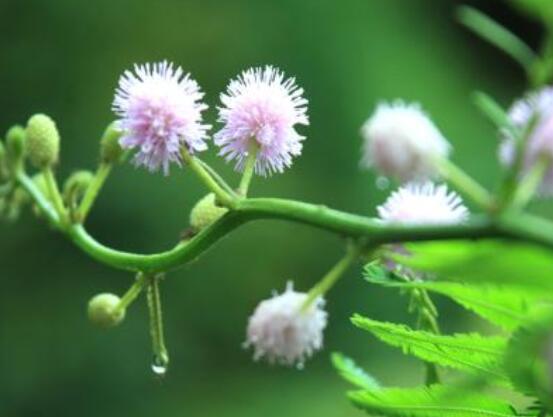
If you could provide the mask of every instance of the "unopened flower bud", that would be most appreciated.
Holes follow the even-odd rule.
[[[72,175],[71,174],[64,184],[63,191],[63,198],[66,203],[74,202],[83,197],[83,196],[94,177],[94,175],[91,171],[84,170],[74,172]]]
[[[215,196],[213,193],[209,193],[197,202],[190,214],[190,226],[196,231],[200,231],[209,226],[223,216],[228,210],[227,208],[217,206]]]
[[[7,153],[8,157],[12,163],[17,160],[22,158],[25,150],[26,135],[25,130],[21,125],[15,125],[10,128],[6,134],[6,143]]]
[[[36,114],[29,119],[26,130],[27,136],[27,142],[26,146],[27,154],[32,164],[41,169],[47,167],[54,165],[58,161],[60,142],[60,137],[55,122],[49,116],[42,114]]]
[[[117,308],[121,299],[116,295],[109,293],[102,293],[95,296],[89,301],[88,308],[88,317],[91,322],[96,325],[103,328],[110,328],[119,325],[123,320],[125,316],[125,310]]]
[[[101,139],[100,148],[100,152],[102,161],[108,163],[118,163],[123,155],[123,150],[119,143],[122,133],[118,127],[116,122],[112,122],[106,129]]]

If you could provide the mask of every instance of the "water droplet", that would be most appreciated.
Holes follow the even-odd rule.
[[[155,375],[162,377],[166,374],[167,370],[167,366],[157,364],[153,362],[151,368]]]
[[[376,180],[376,187],[380,190],[384,190],[388,189],[390,185],[390,181],[387,177],[383,176],[379,176]]]
[[[168,366],[168,357],[164,356],[162,356],[154,355],[151,367],[152,370],[156,376],[162,377],[166,374]]]

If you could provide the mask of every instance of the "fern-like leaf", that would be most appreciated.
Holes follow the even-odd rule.
[[[373,415],[389,417],[504,417],[517,415],[514,409],[508,404],[493,397],[477,393],[454,390],[450,388],[438,385],[428,387],[402,389],[398,388],[358,391],[350,392],[348,395],[355,405]]]
[[[466,309],[473,312],[488,321],[509,331],[516,329],[522,323],[529,312],[531,305],[535,305],[539,300],[537,294],[497,285],[474,285],[452,282],[439,281],[397,282],[374,280],[367,276],[369,282],[391,287],[422,289],[443,295],[451,299]]]
[[[356,365],[354,361],[341,353],[336,352],[332,354],[331,359],[333,364],[336,369],[345,380],[358,387],[369,390],[377,388],[381,385],[371,376],[362,369]]]
[[[369,332],[382,341],[392,346],[401,348],[405,354],[411,354],[427,362],[463,371],[479,374],[485,374],[490,378],[506,384],[508,379],[502,369],[502,362],[507,343],[505,339],[500,337],[485,337],[475,334],[438,335],[425,331],[413,330],[407,326],[386,322],[375,321],[355,314],[352,320],[354,325]]]

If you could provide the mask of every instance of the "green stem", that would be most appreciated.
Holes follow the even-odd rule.
[[[243,174],[238,188],[238,192],[240,196],[246,197],[248,192],[249,186],[254,174],[258,150],[256,145],[251,146],[245,163],[244,168]]]
[[[489,192],[465,172],[447,158],[440,158],[435,160],[438,169],[443,177],[448,181],[461,193],[472,200],[476,204],[480,207],[486,210],[492,210],[495,206],[494,201]]]
[[[118,304],[115,308],[115,313],[119,313],[119,312],[127,309],[142,291],[147,283],[148,279],[147,275],[142,273],[138,273],[135,281],[132,285],[123,296],[120,300]]]
[[[226,192],[203,167],[188,151],[184,146],[181,151],[181,153],[183,160],[204,184],[207,188],[215,194],[217,201],[226,207],[230,208],[234,208],[235,204],[235,200],[232,195]]]
[[[512,205],[516,209],[521,209],[526,206],[535,194],[542,182],[545,175],[551,166],[551,158],[543,154],[536,162],[520,183],[515,192]]]
[[[414,289],[412,292],[411,303],[418,313],[417,326],[420,329],[436,334],[441,334],[437,320],[438,312],[428,293],[425,289]],[[435,364],[429,362],[425,362],[426,371],[425,384],[429,386],[440,382],[438,370]]]
[[[101,162],[92,181],[87,189],[83,198],[76,213],[76,218],[78,222],[85,222],[87,216],[99,193],[111,171],[112,168],[112,164]]]
[[[50,200],[52,201],[55,210],[60,218],[61,222],[67,222],[67,212],[64,205],[57,183],[52,170],[49,166],[43,170],[43,174],[45,181]]]
[[[163,322],[161,302],[159,287],[159,282],[162,276],[156,275],[149,277],[147,292],[148,309],[150,320],[150,334],[152,339],[153,359],[152,368],[155,373],[160,376],[164,375],[167,369],[169,362],[169,356],[165,345],[163,327]]]
[[[396,225],[388,225],[370,218],[334,210],[324,206],[290,200],[267,198],[249,198],[238,201],[233,209],[219,220],[190,239],[179,243],[168,251],[152,254],[139,254],[116,250],[103,245],[90,236],[82,225],[76,224],[61,229],[58,215],[33,182],[26,174],[20,172],[17,176],[18,183],[27,190],[47,219],[55,226],[67,234],[74,244],[97,261],[115,268],[137,272],[155,273],[177,268],[195,259],[232,231],[247,222],[263,219],[280,219],[305,224],[349,238],[363,238],[366,245],[377,245],[395,242],[456,239],[504,238],[539,244],[549,249],[553,249],[553,223],[541,218],[520,212],[514,213],[507,212],[493,218],[474,215],[466,224],[454,225],[406,226]]]
[[[321,296],[325,295],[333,286],[351,265],[355,262],[358,257],[360,252],[356,245],[351,244],[348,249],[344,257],[330,269],[327,273],[308,293],[307,297],[302,306],[301,309],[303,311],[307,310],[312,303]]]

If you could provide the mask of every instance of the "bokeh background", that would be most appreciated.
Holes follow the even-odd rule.
[[[0,0],[0,130],[37,112],[46,112],[56,119],[62,134],[62,161],[57,172],[62,178],[79,168],[95,169],[99,136],[113,116],[109,108],[119,74],[134,63],[169,59],[189,70],[207,93],[208,117],[214,124],[218,96],[231,76],[250,66],[271,63],[296,76],[310,101],[311,126],[302,130],[307,136],[303,155],[286,174],[254,181],[253,194],[297,198],[370,215],[390,190],[377,189],[373,173],[359,171],[360,125],[381,99],[419,100],[455,146],[454,160],[490,188],[497,181],[496,134],[470,101],[472,90],[488,91],[506,105],[525,88],[524,75],[510,60],[460,27],[453,18],[458,1],[434,0],[191,0],[95,0]],[[134,303],[123,326],[109,331],[99,331],[87,322],[85,311],[88,298],[101,291],[123,293],[133,280],[128,274],[95,263],[26,212],[16,224],[0,224],[0,417],[131,416],[352,416],[363,415],[348,403],[344,393],[348,387],[334,372],[329,361],[330,351],[345,351],[385,384],[410,385],[422,382],[422,366],[350,326],[348,319],[353,312],[393,321],[409,320],[404,297],[364,284],[359,269],[350,271],[328,297],[330,323],[326,336],[326,348],[301,371],[252,362],[250,353],[241,348],[247,319],[257,302],[292,279],[300,289],[309,289],[342,254],[343,246],[338,237],[300,225],[269,221],[248,224],[193,263],[169,275],[163,286],[166,336],[172,358],[171,369],[164,380],[155,379],[150,370],[151,353],[144,299]],[[174,170],[171,176],[151,175],[128,165],[116,169],[89,219],[89,230],[101,241],[121,249],[149,252],[167,249],[187,226],[189,209],[205,193],[190,172]],[[539,41],[540,28],[501,1],[465,1],[483,9],[515,30],[533,46]],[[450,304],[440,301],[444,329],[454,331],[482,325]],[[234,182],[239,178],[211,150],[205,158]]]

